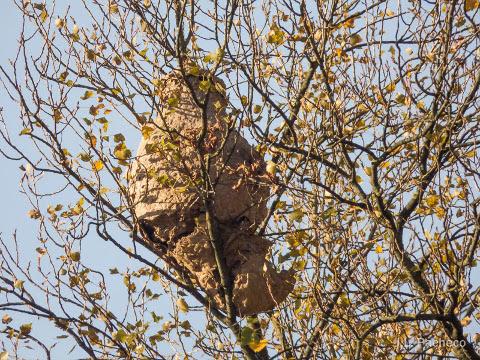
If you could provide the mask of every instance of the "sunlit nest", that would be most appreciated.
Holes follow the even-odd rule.
[[[179,73],[175,72],[157,80],[155,84],[162,107],[154,124],[148,126],[148,136],[143,137],[137,152],[137,159],[131,167],[129,174],[131,204],[137,218],[156,253],[168,262],[172,260],[188,273],[192,282],[202,290],[221,308],[226,307],[216,261],[207,224],[205,198],[210,198],[213,215],[218,225],[216,239],[222,244],[223,260],[231,273],[233,285],[232,296],[237,312],[242,316],[255,314],[271,310],[283,302],[293,288],[294,283],[292,271],[277,271],[267,258],[271,243],[263,237],[253,234],[266,215],[269,190],[264,161],[255,149],[236,131],[229,128],[225,109],[227,104],[224,94],[224,84],[218,79],[207,79],[203,76],[189,76],[186,81]],[[196,104],[191,91],[195,94],[196,100],[205,103],[207,127],[203,141],[198,142],[203,126],[202,109]],[[207,177],[202,177],[200,153],[210,155],[211,159]],[[206,182],[210,182],[212,191],[209,195],[204,192]]]

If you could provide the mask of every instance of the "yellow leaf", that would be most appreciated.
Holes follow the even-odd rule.
[[[344,51],[340,48],[336,48],[335,51],[336,56],[338,57],[342,57],[344,55]]]
[[[268,34],[267,38],[267,42],[271,44],[280,45],[285,41],[285,35],[283,31],[276,25],[274,24]]]
[[[58,29],[63,28],[63,27],[65,23],[63,19],[59,18],[58,17],[55,21],[55,25]]]
[[[270,161],[267,164],[266,168],[266,172],[272,175],[276,175],[275,174],[277,170],[277,166],[274,162]]]
[[[42,22],[45,22],[48,18],[48,14],[46,10],[47,9],[43,9],[40,15],[40,18]]]
[[[332,331],[336,336],[337,334],[337,336],[341,334],[341,332],[340,328],[337,324],[333,324],[332,327]]]
[[[199,82],[199,89],[204,92],[208,92],[208,89],[209,91],[211,85],[210,81],[206,80]]]
[[[299,261],[295,261],[292,265],[292,268],[295,270],[299,271],[303,271],[305,268],[307,264],[306,260],[297,260]]]
[[[131,157],[131,152],[126,146],[124,143],[120,143],[115,147],[114,154],[117,159],[121,160],[125,160]]]
[[[0,360],[8,360],[9,353],[6,351],[2,351],[4,352],[0,352]]]
[[[55,109],[53,115],[54,120],[57,124],[63,117],[61,111],[57,109]]]
[[[185,298],[181,298],[176,301],[178,309],[182,312],[185,313],[187,313],[189,311],[189,307],[187,303],[184,299]]]
[[[22,280],[16,279],[14,282],[14,287],[18,289],[23,289],[24,287],[24,281]]]
[[[90,143],[93,147],[97,146],[97,137],[95,135],[91,134],[87,134],[87,139],[91,140],[90,141]]]
[[[446,210],[440,207],[436,207],[435,209],[435,213],[437,216],[437,217],[441,219],[445,217],[446,213]]]
[[[95,171],[99,171],[103,169],[104,165],[102,161],[100,160],[96,160],[93,164],[93,168]]]
[[[378,245],[377,245],[375,249],[375,251],[377,254],[381,254],[383,251],[383,250],[382,246]]]
[[[93,96],[94,94],[94,92],[89,90],[87,90],[81,98],[82,100],[86,100]]]
[[[394,82],[390,83],[390,84],[386,86],[385,90],[389,93],[393,92],[394,91],[395,91],[396,86],[395,82]]]
[[[389,162],[391,161],[387,161],[385,162],[384,162],[381,164],[381,168],[385,168],[384,169],[389,167],[391,163]]]
[[[476,150],[471,150],[473,151],[470,151],[465,154],[467,156],[465,157],[472,158],[475,156],[476,152]]]
[[[89,110],[89,113],[94,116],[98,115],[98,109],[97,107],[92,105]]]
[[[439,201],[439,196],[437,195],[430,195],[428,196],[427,196],[425,200],[426,200],[426,204],[430,207],[434,207],[438,205]]]
[[[118,13],[118,5],[115,3],[111,3],[110,7],[109,8],[110,12],[113,13]]]
[[[12,320],[11,316],[7,314],[5,314],[2,318],[2,322],[3,324],[7,324],[11,322]]]
[[[401,104],[406,104],[406,96],[402,94],[397,94],[395,100],[396,101]]]
[[[479,8],[480,4],[480,1],[476,0],[465,0],[465,11],[470,11]]]
[[[432,237],[431,233],[427,230],[426,231],[425,229],[424,234],[427,240],[431,241],[433,237]]]
[[[467,316],[468,317],[466,317],[461,320],[461,324],[462,326],[466,326],[470,324],[472,320],[471,319],[471,318]]]
[[[346,28],[354,28],[355,26],[355,19],[353,18],[351,18],[343,22],[342,26]]]
[[[200,68],[196,65],[194,65],[190,67],[188,71],[189,74],[194,76],[198,76],[200,73]]]
[[[33,219],[37,219],[41,217],[41,214],[39,210],[37,209],[32,209],[30,210],[29,210],[27,214],[28,214],[29,217]]]
[[[208,54],[204,57],[204,61],[208,63],[217,63],[221,61],[224,55],[223,49],[217,48],[215,52],[212,52]]]
[[[31,331],[32,327],[32,323],[28,323],[20,326],[20,333],[23,335],[28,335]]]
[[[265,339],[263,339],[257,342],[253,341],[252,341],[248,344],[251,349],[255,352],[259,352],[263,350],[266,346],[268,343],[269,342]]]
[[[226,91],[224,87],[220,82],[216,82],[215,85],[215,90],[219,93],[225,95],[225,93]]]
[[[366,174],[366,175],[371,176],[372,174],[372,168],[370,167],[366,167],[365,166],[364,171]]]

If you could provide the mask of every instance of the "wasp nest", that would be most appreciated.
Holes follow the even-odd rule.
[[[137,154],[137,159],[131,167],[129,177],[131,202],[137,218],[149,235],[152,247],[158,250],[158,254],[166,259],[172,259],[189,274],[192,280],[223,309],[224,301],[214,254],[207,231],[203,191],[205,180],[211,184],[213,213],[218,224],[225,264],[229,267],[233,281],[233,302],[239,314],[243,316],[269,311],[284,300],[292,290],[294,281],[291,271],[277,272],[266,258],[271,242],[253,233],[266,216],[269,188],[265,184],[265,163],[259,155],[237,131],[228,131],[225,112],[226,102],[223,83],[217,79],[208,81],[200,77],[192,76],[188,78],[189,87],[178,73],[171,73],[155,83],[162,104],[167,104],[153,125],[146,127]],[[199,153],[209,154],[211,159],[207,177],[202,175]],[[205,117],[201,108],[197,106],[191,90],[198,101],[206,104]],[[206,123],[203,141],[198,142]]]

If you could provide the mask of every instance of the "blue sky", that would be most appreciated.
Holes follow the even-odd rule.
[[[0,232],[3,238],[9,240],[13,232],[17,231],[17,238],[21,246],[25,263],[21,265],[26,267],[27,261],[31,261],[35,265],[36,257],[35,248],[39,245],[36,231],[38,223],[27,216],[27,212],[31,208],[25,196],[21,194],[19,186],[22,172],[19,168],[22,163],[9,160],[0,155],[0,164],[2,171],[0,191]],[[106,276],[110,286],[109,291],[113,299],[113,307],[122,308],[126,298],[123,284],[120,277],[114,278],[108,275],[108,268],[117,267],[120,272],[127,267],[136,268],[141,266],[121,254],[112,246],[92,235],[82,242],[82,253],[88,261],[91,266],[103,272]],[[2,36],[2,49],[0,53],[0,62],[2,66],[8,65],[8,60],[14,56],[17,48],[17,41],[21,27],[21,16],[13,1],[0,1],[0,32]],[[18,110],[13,102],[8,98],[4,88],[0,86],[0,106],[13,136],[17,136],[19,125],[21,129]],[[33,322],[33,334],[51,343],[56,341],[55,336],[60,335],[50,323],[33,319],[27,319],[11,314],[14,319],[13,325],[17,326],[23,322]],[[72,346],[71,342],[61,341],[52,354],[52,358],[77,359],[86,354],[76,351],[66,355]],[[157,305],[157,314],[170,309],[170,304],[166,302],[167,297],[161,297]],[[41,355],[33,353],[25,348],[22,353],[25,359],[42,358]],[[0,351],[4,350],[1,342],[5,339],[0,336]],[[127,238],[126,233],[118,234]],[[5,150],[4,143],[0,147]],[[70,199],[63,199],[66,203]],[[27,144],[26,149],[30,149]],[[0,312],[0,317],[4,314]]]
[[[35,231],[37,223],[27,217],[27,212],[30,208],[26,199],[19,191],[19,183],[22,172],[19,167],[22,163],[9,161],[0,155],[0,164],[2,171],[2,179],[0,189],[0,215],[0,231],[4,238],[8,238],[16,229],[18,239],[24,249],[30,252],[33,261],[36,257],[34,249],[38,246]],[[21,24],[21,19],[18,11],[10,0],[2,0],[0,4],[0,33],[2,37],[2,49],[0,53],[0,64],[5,65],[14,54],[17,47],[17,40]],[[128,266],[133,267],[138,266],[117,251],[110,245],[100,241],[94,235],[88,237],[82,252],[88,258],[91,265],[97,268],[104,269],[107,275],[109,267],[118,267],[120,271]],[[0,85],[0,105],[9,124],[15,125],[19,120],[16,107],[6,96],[4,89]],[[117,306],[121,308],[124,294],[121,281],[116,279],[119,288],[115,287],[115,282],[111,281],[110,293],[120,295],[115,297]],[[43,333],[44,338],[51,340],[58,334],[50,332],[53,327],[44,323],[39,323],[37,327],[34,326],[34,330]],[[70,349],[71,346],[60,346],[56,352],[63,355],[59,358],[68,359],[76,359],[82,353],[73,353],[65,357],[65,350]],[[166,301],[167,297],[162,297],[158,304],[158,313],[169,311],[170,305]],[[13,126],[16,130],[19,126]],[[121,235],[125,237],[126,233]]]

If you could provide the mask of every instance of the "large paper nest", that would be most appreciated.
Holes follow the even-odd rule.
[[[148,136],[142,138],[137,154],[137,160],[132,164],[129,175],[129,191],[135,215],[148,234],[153,247],[157,249],[160,256],[173,260],[190,274],[191,279],[223,309],[224,301],[214,254],[207,231],[204,206],[203,181],[209,181],[213,189],[213,211],[219,226],[225,260],[233,278],[233,301],[239,314],[244,316],[271,310],[284,300],[293,288],[293,274],[287,271],[277,272],[266,259],[271,243],[264,238],[253,234],[266,215],[269,189],[265,182],[265,163],[259,155],[237,131],[228,131],[225,112],[226,100],[223,94],[224,85],[220,80],[193,76],[188,77],[190,89],[177,73],[172,73],[157,81],[161,103],[168,104],[161,112]],[[201,151],[211,156],[208,178],[203,180],[197,143],[205,120],[207,125]],[[191,88],[199,101],[206,102],[206,117],[202,118],[202,110],[197,106],[191,93]],[[211,88],[206,100],[206,87]]]

